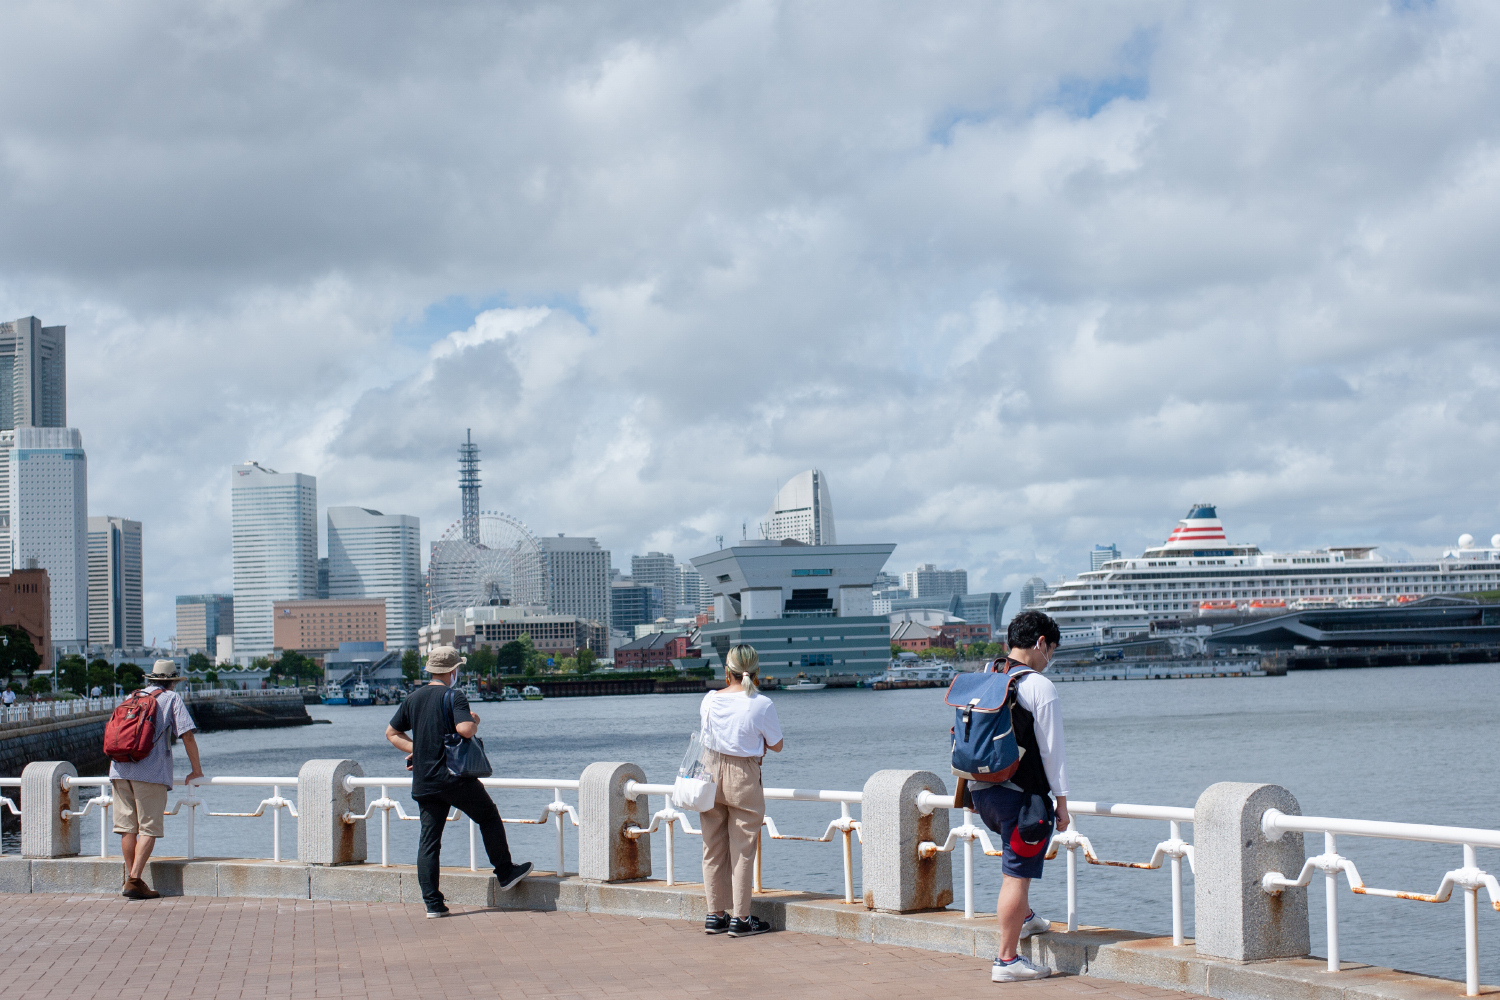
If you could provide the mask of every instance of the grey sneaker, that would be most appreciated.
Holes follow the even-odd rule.
[[[1046,933],[1050,931],[1050,921],[1032,911],[1024,921],[1018,939],[1024,939],[1036,934]]]
[[[1022,956],[1009,962],[1003,962],[997,958],[992,967],[992,982],[1002,983],[1044,979],[1051,975],[1052,971],[1049,967],[1035,965]]]
[[[726,914],[707,913],[705,920],[705,933],[712,935],[722,934],[730,930],[731,918]]]

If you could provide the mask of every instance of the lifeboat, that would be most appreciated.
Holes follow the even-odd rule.
[[[1421,600],[1428,595],[1412,594],[1403,594],[1396,598],[1397,605],[1405,604]]]
[[[1248,606],[1251,611],[1264,610],[1285,610],[1287,606],[1285,599],[1257,599],[1251,601]]]
[[[1199,609],[1200,613],[1225,612],[1233,612],[1238,609],[1235,601],[1231,599],[1215,599],[1200,602]]]

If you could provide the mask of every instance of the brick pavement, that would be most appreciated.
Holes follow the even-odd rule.
[[[179,896],[135,903],[111,896],[36,895],[8,896],[0,913],[0,994],[28,998],[318,998],[513,997],[582,1000],[642,997],[682,1000],[726,993],[749,998],[864,998],[996,995],[1022,1000],[1113,1000],[1165,1000],[1189,995],[1093,978],[1059,977],[1039,983],[996,985],[988,982],[989,964],[980,959],[785,932],[738,940],[704,935],[700,926],[681,921],[561,912],[510,912],[460,906],[445,920],[426,920],[421,905]]]

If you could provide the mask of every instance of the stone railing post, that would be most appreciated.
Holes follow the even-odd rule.
[[[921,859],[918,848],[923,841],[930,841],[942,846],[949,833],[949,811],[942,808],[923,816],[916,801],[922,790],[948,795],[942,778],[928,771],[884,770],[876,772],[865,783],[861,808],[862,880],[866,908],[887,912],[907,912],[943,908],[953,901],[951,853],[940,853],[928,859]]]
[[[1271,870],[1296,875],[1305,863],[1303,836],[1289,833],[1273,843],[1265,837],[1260,824],[1265,811],[1273,807],[1288,815],[1300,815],[1300,806],[1287,789],[1269,784],[1222,782],[1209,786],[1196,802],[1194,819],[1195,943],[1198,955],[1245,962],[1306,956],[1310,949],[1306,887],[1291,887],[1274,896],[1262,890],[1262,877]]]
[[[76,856],[80,851],[80,833],[83,820],[78,818],[62,819],[62,811],[73,809],[77,791],[60,787],[63,775],[77,777],[77,771],[72,763],[64,761],[30,762],[23,768],[21,791],[21,836],[22,856],[29,858],[50,858]]]
[[[633,801],[625,796],[626,781],[646,782],[645,771],[635,763],[601,762],[589,765],[581,775],[579,793],[579,876],[588,881],[613,882],[651,878],[650,834],[641,834],[633,839],[624,835],[624,829],[634,826],[645,827],[650,823],[649,800],[643,795]]]
[[[347,824],[343,818],[346,813],[361,814],[365,811],[364,788],[345,789],[345,777],[363,777],[362,767],[357,761],[343,759],[318,759],[305,762],[298,774],[297,805],[297,858],[304,864],[329,866],[361,863],[367,859],[366,821],[362,819]]]

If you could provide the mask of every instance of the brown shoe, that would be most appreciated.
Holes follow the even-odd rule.
[[[160,894],[147,886],[144,880],[139,878],[128,878],[122,895],[126,898],[138,900],[159,898]]]

